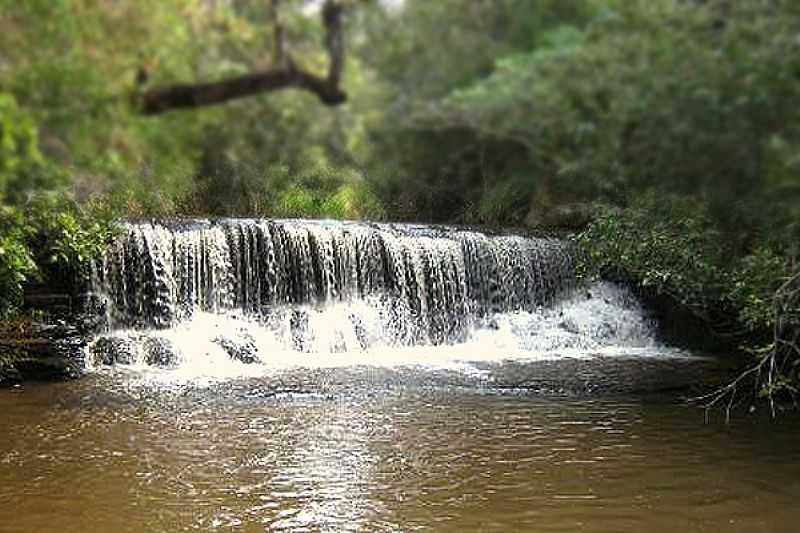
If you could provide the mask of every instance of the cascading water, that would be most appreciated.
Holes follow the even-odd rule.
[[[96,340],[91,347],[95,363],[141,365],[187,370],[211,375],[279,365],[425,362],[441,356],[464,360],[596,352],[608,347],[644,348],[653,345],[652,327],[635,301],[621,289],[607,283],[577,289],[571,257],[563,243],[555,239],[488,235],[473,231],[422,226],[313,221],[223,220],[129,224],[99,263],[95,278],[95,291],[105,298],[109,332]]]

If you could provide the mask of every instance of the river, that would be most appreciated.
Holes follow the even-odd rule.
[[[773,420],[763,411],[735,413],[729,425],[718,410],[706,422],[704,410],[681,403],[678,392],[622,389],[534,391],[502,382],[510,367],[502,362],[472,373],[415,366],[387,368],[365,366],[285,370],[268,377],[227,380],[202,386],[146,380],[128,370],[103,371],[76,383],[32,385],[0,393],[0,532],[285,531],[383,531],[794,532],[800,517],[800,463],[797,450],[800,422],[790,414]],[[698,375],[697,363],[683,362],[667,367],[655,365],[651,370],[663,374]],[[510,374],[518,375],[521,369],[539,375],[540,364],[516,364]],[[630,384],[648,372],[648,365],[633,365]],[[583,383],[568,367],[563,383]],[[583,365],[602,376],[605,363]]]
[[[730,379],[728,364],[665,345],[658,338],[656,320],[624,286],[578,280],[568,243],[551,238],[489,234],[456,228],[319,221],[224,220],[130,223],[97,265],[88,300],[98,302],[107,326],[81,356],[88,375],[81,381],[0,391],[0,532],[387,531],[795,532],[800,522],[800,466],[797,416],[786,414],[773,421],[761,407],[751,413],[743,403],[727,425],[720,410],[708,412],[683,400]]]

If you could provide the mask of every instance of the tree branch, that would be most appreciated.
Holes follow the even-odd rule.
[[[342,6],[335,1],[331,0],[327,0],[322,9],[322,16],[326,31],[325,43],[330,57],[330,61],[327,82],[333,86],[339,85],[344,63],[344,44],[342,32]]]
[[[273,63],[274,66],[285,66],[286,61],[284,35],[284,29],[278,14],[280,0],[271,0],[270,9],[270,17],[272,22],[274,38]]]
[[[322,17],[326,32],[325,43],[330,60],[327,76],[323,77],[297,66],[290,57],[286,55],[281,25],[276,26],[276,63],[267,70],[215,82],[187,84],[178,84],[149,90],[136,96],[138,107],[144,115],[154,115],[174,110],[209,106],[260,93],[290,88],[306,90],[316,95],[322,103],[331,106],[341,104],[347,100],[347,95],[340,86],[341,76],[344,65],[344,48],[342,32],[342,20],[343,7],[335,0],[326,0],[322,10]],[[273,2],[273,21],[277,22],[277,2]]]

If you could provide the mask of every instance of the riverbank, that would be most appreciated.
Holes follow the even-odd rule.
[[[30,381],[63,381],[76,379],[84,375],[84,349],[90,340],[88,332],[75,325],[62,320],[48,323],[27,318],[19,318],[14,320],[0,321],[0,387],[7,387],[17,385]]]
[[[753,361],[736,350],[747,330],[722,343],[706,310],[678,293],[677,288],[702,299],[717,285],[698,289],[700,275],[679,266],[704,252],[703,241],[662,223],[659,230],[688,240],[663,250],[666,241],[640,221],[634,224],[616,210],[595,219],[578,239],[578,252],[569,245],[575,238],[552,239],[553,230],[542,232],[531,230],[520,235],[462,227],[324,221],[236,219],[154,221],[122,227],[107,220],[89,232],[83,245],[69,238],[62,217],[55,227],[40,212],[33,233],[22,232],[31,251],[36,242],[72,243],[59,268],[40,268],[48,277],[38,283],[19,284],[27,307],[46,311],[50,323],[32,320],[7,323],[0,335],[0,383],[13,384],[25,380],[73,379],[82,373],[85,347],[100,329],[101,316],[83,275],[90,263],[113,247],[103,292],[120,300],[112,305],[122,323],[135,329],[160,328],[200,311],[216,313],[234,308],[249,313],[281,314],[284,303],[301,306],[340,302],[379,295],[403,294],[406,315],[392,317],[397,338],[385,344],[416,342],[412,337],[420,334],[421,344],[457,344],[465,339],[468,313],[493,313],[499,310],[534,310],[574,283],[576,274],[589,280],[593,268],[634,288],[656,325],[657,338],[662,344],[704,353],[719,352],[741,372]],[[313,345],[308,315],[292,311],[289,325]],[[364,324],[358,324],[350,334],[351,349],[365,349]],[[554,324],[556,330],[571,335],[577,324],[567,320]],[[91,216],[69,210],[79,227],[90,224]],[[610,263],[624,246],[634,249],[621,264]],[[228,349],[240,340],[208,339]],[[253,360],[251,340],[245,339],[242,352]],[[736,305],[727,305],[724,319],[729,321]],[[324,319],[348,320],[351,311]],[[158,356],[162,365],[170,366],[175,361]],[[759,324],[753,342],[759,341],[763,324]],[[765,307],[751,304],[752,314]],[[659,253],[657,263],[650,260],[655,251]],[[639,257],[648,270],[637,267]],[[163,338],[148,343],[162,346]],[[614,331],[603,324],[600,331]],[[318,349],[309,345],[298,350]]]

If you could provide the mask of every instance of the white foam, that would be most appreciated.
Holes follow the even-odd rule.
[[[652,321],[629,291],[610,283],[598,283],[578,290],[554,305],[529,312],[502,313],[473,324],[464,342],[444,345],[403,345],[404,337],[398,337],[391,301],[378,299],[340,303],[320,308],[290,307],[276,309],[266,318],[257,319],[239,314],[197,313],[190,319],[170,329],[141,331],[122,329],[104,337],[126,339],[139,349],[133,364],[125,366],[145,379],[157,381],[191,381],[199,384],[234,378],[262,376],[292,368],[331,368],[367,365],[385,367],[414,366],[470,372],[477,372],[477,362],[526,361],[598,357],[683,357],[687,354],[657,343]],[[173,347],[175,359],[171,368],[155,368],[146,364],[142,346],[145,340],[155,338]],[[249,364],[233,359],[219,343],[220,338],[226,339],[230,347],[246,348],[257,360]],[[303,323],[298,330],[297,320]]]

